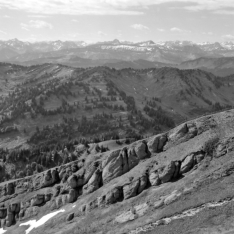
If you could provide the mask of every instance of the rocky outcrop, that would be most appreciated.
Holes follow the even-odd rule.
[[[117,177],[123,174],[122,166],[123,162],[122,155],[120,154],[120,150],[116,150],[116,151],[111,152],[109,156],[102,162],[103,173],[102,174],[103,179],[103,183],[106,183],[112,179]]]
[[[193,167],[195,162],[194,159],[194,154],[190,154],[192,155],[188,155],[182,162],[181,168],[181,172],[182,174],[187,172]]]
[[[158,135],[157,135],[153,137],[149,140],[147,146],[148,144],[149,151],[152,153],[157,153],[163,151],[163,148],[165,144],[167,141],[167,135],[165,134],[160,134]]]
[[[43,181],[41,183],[41,187],[47,187],[52,185],[59,181],[59,174],[57,168],[53,168],[55,169],[49,170],[46,172],[44,178],[43,176]]]
[[[165,147],[164,145],[164,150],[166,150],[173,146],[189,140],[189,139],[193,138],[198,134],[198,130],[195,122],[189,122],[180,125],[172,130],[168,132],[167,137],[167,141]]]
[[[101,207],[109,206],[117,202],[130,202],[132,198],[142,193],[151,186],[161,186],[153,189],[158,191],[167,186],[162,184],[170,182],[175,182],[183,177],[180,175],[189,172],[197,164],[202,165],[205,154],[200,146],[203,142],[194,150],[180,149],[176,151],[168,150],[171,146],[184,142],[197,134],[197,128],[195,124],[186,123],[167,133],[156,135],[148,140],[141,140],[121,149],[98,154],[85,160],[70,163],[27,178],[5,184],[0,186],[1,201],[0,202],[0,218],[2,223],[7,226],[11,226],[18,220],[23,220],[38,214],[42,205],[49,209],[55,209],[74,202],[78,199],[77,205],[81,201],[86,194],[89,199],[84,199],[84,203],[77,207],[80,215],[84,215],[94,209]],[[141,216],[149,206],[148,204],[134,205],[134,209],[117,215],[116,222],[120,223]],[[157,208],[168,205],[180,198],[180,192],[157,197],[158,201],[154,201],[153,206]],[[9,201],[14,198],[23,193],[29,193],[33,192],[33,196],[29,196],[20,203],[10,203]],[[231,146],[227,146],[226,142],[219,143],[214,152],[226,153]],[[73,218],[68,217],[67,219],[68,223]],[[147,192],[144,193],[139,198],[144,196]],[[92,195],[89,193],[97,192]],[[104,186],[103,190],[99,188]]]
[[[69,192],[68,197],[68,201],[69,203],[73,203],[75,200],[76,202],[76,200],[78,196],[78,192],[74,189],[70,189]]]
[[[161,183],[158,172],[157,170],[152,170],[151,172],[150,170],[149,179],[151,186],[156,186],[160,184]]]
[[[93,174],[91,178],[89,180],[87,184],[83,186],[83,194],[86,194],[91,193],[99,188],[102,184],[102,171],[99,169],[97,169]]]
[[[117,150],[112,152],[103,162],[102,165],[103,171],[102,175],[104,184],[111,180],[124,174],[136,166],[140,161],[141,160],[150,157],[150,153],[148,149],[147,143],[144,141],[138,141],[140,142],[133,143],[129,148],[125,147],[121,150]]]
[[[71,221],[71,219],[72,221],[74,217],[74,213],[70,213],[70,215],[69,213],[66,219],[67,222]]]
[[[176,166],[174,161],[171,161],[169,164],[159,169],[158,174],[159,172],[159,178],[161,182],[161,183],[165,183],[170,181],[173,177],[174,174],[176,170]]]
[[[112,204],[118,201],[118,200],[122,200],[123,196],[123,188],[121,187],[116,187],[112,189],[105,195],[101,196],[100,200],[100,204],[102,205],[105,204],[109,205],[107,204]]]
[[[136,196],[137,194],[138,189],[140,184],[140,180],[138,179],[136,180],[131,182],[123,187],[124,199],[126,199]]]
[[[31,200],[31,206],[38,206],[43,204],[44,202],[44,194],[36,194]]]

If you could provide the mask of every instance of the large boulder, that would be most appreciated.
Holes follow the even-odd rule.
[[[7,195],[11,195],[14,194],[15,190],[15,186],[13,182],[11,183],[7,183],[6,185],[6,189]]]
[[[185,123],[181,125],[172,130],[169,135],[168,138],[171,141],[175,141],[179,139],[185,135],[188,131],[188,128],[186,123]]]
[[[46,202],[50,201],[53,195],[52,193],[46,193],[44,196],[44,201]]]
[[[121,155],[119,154],[120,152],[120,150],[119,150],[111,152],[109,156],[102,162],[103,174],[102,172],[103,182],[106,183],[115,178],[122,175],[123,173],[123,166],[122,168],[123,163],[123,159]]]
[[[13,224],[15,220],[14,213],[12,212],[8,212],[6,218],[6,226],[9,227]]]
[[[167,138],[166,134],[159,134],[151,138],[147,144],[150,152],[153,153],[161,152],[163,150],[163,146],[164,146],[167,140]]]
[[[154,171],[153,169],[152,171],[150,171],[149,175],[149,179],[151,186],[156,186],[160,184],[160,182],[159,175],[157,170]]]
[[[93,174],[89,181],[88,182],[84,187],[83,185],[83,194],[86,194],[91,193],[99,188],[102,182],[102,173],[100,169],[97,169]]]
[[[128,152],[128,167],[130,171],[133,167],[134,168],[137,164],[138,166],[139,161],[140,161],[136,153],[134,145],[133,145],[129,147]]]
[[[172,161],[170,163],[163,168],[160,168],[159,173],[159,178],[162,183],[164,183],[168,182],[172,179],[176,168],[175,163],[176,162]]]
[[[128,156],[127,147],[124,147],[120,152],[120,154],[119,154],[122,159],[121,158],[122,162],[122,174],[124,174],[128,172],[129,171],[128,160]]]
[[[128,184],[123,187],[123,189],[124,199],[128,199],[137,195],[138,189],[140,184],[140,180],[138,179],[134,181],[132,181]]]
[[[72,221],[74,217],[74,213],[70,213],[70,215],[69,213],[66,219],[67,222],[71,221],[71,219]]]
[[[15,202],[11,204],[11,211],[15,213],[19,213],[20,211],[20,202]]]
[[[149,153],[148,147],[146,143],[147,142],[141,141],[137,143],[135,147],[135,152],[137,156],[139,159],[140,160],[144,159],[150,156],[150,151]]]
[[[53,193],[53,197],[57,197],[60,193],[61,187],[61,185],[58,185],[54,187],[53,190],[54,190]]]
[[[99,165],[99,162],[94,162],[92,163],[88,166],[86,166],[83,176],[84,180],[83,178],[83,184],[86,184],[90,179],[96,170]]]
[[[105,195],[105,200],[106,204],[112,204],[123,198],[123,191],[122,187],[116,187],[112,189]]]
[[[0,222],[1,227],[4,228],[6,224],[6,219],[1,219]]]
[[[7,208],[3,207],[1,207],[0,210],[0,219],[4,219],[7,215]]]
[[[21,209],[19,213],[19,220],[22,220],[24,216],[25,212],[25,209]]]
[[[43,204],[44,202],[44,194],[36,194],[31,200],[31,206],[39,206]]]
[[[54,168],[54,169],[46,171],[46,172],[43,178],[42,179],[41,187],[46,187],[50,186],[59,181],[59,174],[56,168]]]
[[[88,203],[87,202],[86,208],[86,212],[89,212],[94,209],[98,207],[98,205],[97,198],[93,200]]]
[[[188,155],[182,162],[181,167],[181,174],[185,173],[192,169],[192,166],[193,168],[195,162],[194,158],[194,154],[190,154],[192,155]]]
[[[73,189],[78,187],[78,182],[77,184],[78,179],[76,175],[74,174],[70,176],[67,180],[68,185],[72,188],[73,188]]]
[[[181,162],[182,161],[175,161],[175,170],[173,175],[173,179],[178,179],[180,176]]]
[[[70,189],[69,191],[68,198],[68,202],[71,203],[75,202],[77,200],[78,194],[76,190],[74,189]]]
[[[146,175],[147,174],[145,174],[141,176],[139,180],[140,184],[139,182],[139,186],[138,189],[137,194],[139,194],[145,189],[146,189],[148,183],[148,179]]]
[[[195,163],[197,164],[201,162],[205,157],[205,154],[201,153],[200,154],[196,154],[194,157]]]

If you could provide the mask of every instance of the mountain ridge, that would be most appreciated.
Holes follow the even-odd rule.
[[[117,39],[111,41],[88,44],[82,41],[63,41],[33,42],[35,43],[28,42],[24,42],[14,39],[15,40],[4,41],[0,41],[0,51],[5,49],[0,58],[1,61],[10,62],[24,62],[37,59],[38,58],[48,58],[48,56],[56,57],[63,56],[64,58],[74,56],[78,56],[82,58],[98,60],[99,59],[115,59],[131,61],[141,59],[166,63],[178,64],[185,61],[199,58],[200,57],[227,57],[234,56],[234,42],[217,43],[196,43],[185,41],[175,41],[155,42],[151,41],[137,42],[130,42],[120,41]],[[15,54],[11,54],[13,50]],[[10,53],[7,53],[8,49]]]

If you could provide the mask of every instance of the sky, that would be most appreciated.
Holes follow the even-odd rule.
[[[162,41],[181,40],[187,40],[197,42],[203,42],[207,41],[212,42],[234,41],[234,0],[172,0],[0,0],[0,40],[7,40],[15,38],[25,41],[43,41],[60,40],[85,41],[90,43],[100,41],[109,41],[115,39],[138,42],[136,41],[141,41],[152,40],[156,42]]]

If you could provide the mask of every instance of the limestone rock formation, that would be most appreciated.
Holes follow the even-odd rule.
[[[162,234],[159,223],[168,231],[166,224],[171,228],[168,220],[174,220],[178,217],[183,217],[184,213],[192,216],[193,207],[204,206],[213,202],[229,202],[234,195],[232,186],[234,166],[233,152],[234,148],[234,135],[231,128],[234,117],[234,111],[198,119],[181,125],[170,131],[145,140],[140,140],[120,149],[94,155],[87,155],[87,158],[63,165],[29,177],[0,184],[0,213],[1,225],[12,233],[19,228],[19,224],[25,220],[38,218],[57,209],[65,209],[64,213],[53,219],[53,225],[48,221],[48,225],[38,227],[38,233],[46,233],[46,228],[54,227],[48,233],[55,233],[60,231],[73,233],[66,224],[85,226],[85,231],[97,233],[132,233],[131,230],[137,230],[138,226],[148,222],[152,223],[150,228]],[[130,230],[126,228],[125,224],[131,221]],[[211,122],[219,123],[218,128],[214,124],[210,127]],[[75,218],[77,222],[69,222]],[[88,225],[89,220],[93,225]],[[225,213],[225,208],[221,209]],[[223,134],[218,135],[219,131]]]

